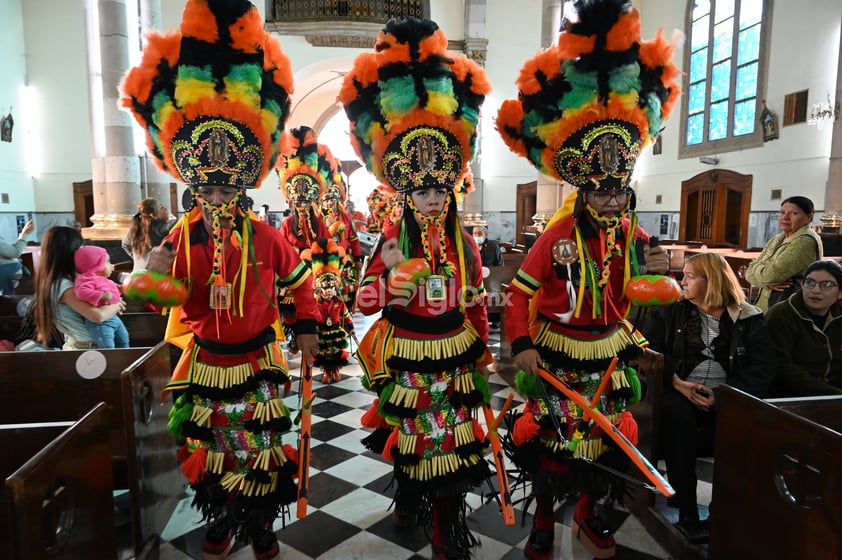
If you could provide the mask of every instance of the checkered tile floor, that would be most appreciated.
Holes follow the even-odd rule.
[[[360,442],[369,432],[360,427],[359,419],[375,397],[360,386],[360,368],[353,362],[342,370],[342,381],[327,386],[315,381],[316,402],[313,406],[311,488],[308,513],[305,519],[297,520],[293,511],[284,528],[279,519],[275,525],[281,544],[282,558],[286,560],[319,559],[413,560],[431,558],[431,548],[422,530],[397,529],[389,510],[393,488],[389,488],[392,466],[381,457],[367,451]],[[520,559],[531,524],[532,503],[524,523],[524,487],[513,488],[517,523],[515,527],[506,527],[488,488],[483,489],[485,495],[468,494],[469,521],[482,546],[475,549],[474,558],[481,560]],[[200,517],[190,506],[191,495],[185,495],[162,535],[161,560],[200,559],[204,532]],[[648,535],[635,518],[623,512],[616,512],[621,525],[616,534],[618,560],[669,559],[668,554]],[[591,559],[582,545],[571,537],[572,504],[566,504],[557,511],[554,559]],[[512,390],[503,378],[494,373],[491,378],[494,409],[498,411]],[[230,560],[253,559],[252,550],[237,544],[229,556]],[[373,319],[358,315],[355,319],[358,336],[364,332]],[[299,409],[296,383],[287,401],[290,408]],[[492,333],[492,344],[495,354],[500,335]],[[290,360],[290,367],[296,371],[300,362],[297,356]],[[319,380],[322,372],[314,371],[314,379]],[[516,395],[513,407],[522,401]],[[285,442],[296,444],[289,436]]]

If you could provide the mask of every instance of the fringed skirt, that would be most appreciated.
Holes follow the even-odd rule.
[[[331,371],[337,370],[343,366],[348,364],[347,355],[348,357],[347,349],[349,348],[348,335],[344,329],[338,324],[319,323],[319,352],[313,365],[324,368]]]
[[[549,494],[559,499],[586,491],[598,498],[612,495],[619,498],[622,485],[617,478],[592,463],[596,462],[623,473],[630,466],[630,460],[592,420],[584,421],[582,409],[550,384],[519,371],[515,378],[517,391],[527,399],[522,411],[510,415],[508,424],[511,428],[504,441],[507,453],[514,464],[532,480],[534,493]],[[553,324],[539,320],[533,326],[531,334],[544,363],[544,367],[592,403],[613,356],[628,358],[638,354],[643,338],[622,324],[601,334],[590,339],[574,338],[553,328]],[[621,359],[616,365],[594,407],[620,428],[626,437],[635,442],[637,429],[634,419],[626,407],[640,401],[642,390],[638,374]]]
[[[179,453],[182,470],[195,491],[194,506],[201,510],[204,519],[214,522],[226,519],[236,534],[249,538],[268,526],[296,499],[297,486],[293,479],[297,474],[297,448],[282,443],[282,434],[289,431],[291,426],[290,411],[282,401],[289,378],[285,359],[276,342],[272,341],[246,353],[233,355],[217,354],[194,343],[185,350],[173,376],[181,376],[180,386],[184,388],[171,413],[170,431],[186,441]]]
[[[451,503],[455,496],[459,502],[468,490],[480,486],[490,475],[489,466],[484,457],[489,444],[486,435],[476,419],[476,409],[490,399],[488,382],[477,368],[490,362],[490,353],[470,323],[442,336],[419,338],[418,334],[399,329],[384,319],[379,319],[366,334],[356,355],[364,370],[363,385],[379,394],[375,409],[365,416],[378,418],[376,423],[363,421],[365,426],[380,427],[363,443],[394,462],[394,477],[398,484],[395,499],[396,511],[415,515],[420,525],[431,527],[433,506],[437,503]],[[475,544],[462,514],[448,524],[449,540],[461,549]]]

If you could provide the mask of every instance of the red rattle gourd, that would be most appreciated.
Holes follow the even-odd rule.
[[[658,275],[636,275],[631,278],[626,285],[625,292],[626,298],[633,304],[637,306],[665,306],[674,303],[679,299],[681,292],[680,286],[676,280],[670,276]]]

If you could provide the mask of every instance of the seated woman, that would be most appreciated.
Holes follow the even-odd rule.
[[[125,310],[125,301],[121,299],[114,303],[96,307],[77,298],[74,291],[74,280],[75,274],[74,253],[82,244],[82,237],[78,230],[63,226],[54,226],[48,230],[43,237],[36,275],[35,319],[37,331],[37,342],[47,346],[54,327],[66,337],[62,349],[67,350],[94,348],[94,343],[85,326],[85,319],[99,323],[111,318]]]
[[[805,272],[801,291],[792,295],[786,300],[771,308],[767,314],[767,322],[774,341],[778,362],[777,374],[772,386],[772,395],[778,397],[793,397],[842,394],[842,307],[839,302],[842,292],[842,267],[834,261],[818,260],[809,265]]]
[[[810,199],[802,196],[792,196],[782,202],[778,215],[778,224],[781,231],[767,242],[759,257],[748,265],[745,274],[746,281],[760,290],[755,304],[765,312],[776,303],[785,299],[797,290],[804,269],[812,262],[823,258],[823,247],[821,239],[811,227],[814,214],[814,205]]]
[[[669,480],[677,493],[670,503],[679,508],[678,526],[691,542],[701,542],[707,538],[704,521],[700,523],[696,491],[697,479],[695,469],[698,445],[697,428],[704,425],[715,426],[715,407],[718,387],[725,383],[759,397],[766,397],[776,369],[774,353],[770,352],[772,342],[760,309],[747,303],[737,278],[723,257],[717,254],[699,254],[688,258],[683,270],[682,295],[680,301],[667,307],[655,309],[649,316],[644,331],[652,349],[665,355],[664,375],[665,385],[661,410],[661,443]]]

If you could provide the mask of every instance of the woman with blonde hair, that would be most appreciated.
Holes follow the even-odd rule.
[[[148,253],[154,247],[158,246],[170,230],[167,220],[168,213],[165,207],[155,198],[145,198],[139,202],[137,206],[138,212],[134,215],[128,232],[122,242],[122,248],[133,258],[133,272],[145,269],[147,264]]]
[[[691,256],[685,263],[682,282],[683,293],[680,300],[671,306],[651,312],[643,333],[650,343],[650,348],[664,355],[664,391],[661,408],[661,442],[669,480],[677,494],[669,502],[680,510],[678,527],[691,542],[702,542],[707,536],[706,524],[700,520],[697,504],[695,463],[699,446],[696,429],[701,425],[715,426],[715,407],[719,385],[727,384],[761,398],[766,396],[776,372],[776,361],[771,337],[760,309],[748,303],[733,270],[721,255],[709,253]]]

